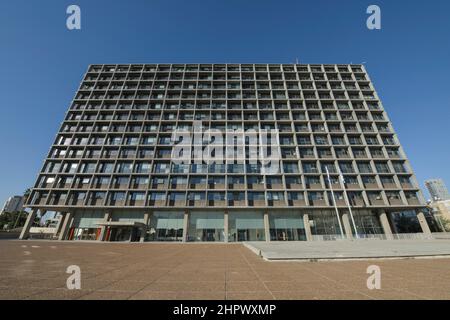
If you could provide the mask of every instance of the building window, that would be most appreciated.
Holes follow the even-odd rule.
[[[302,241],[306,240],[306,237],[304,227],[303,220],[300,214],[296,214],[292,213],[291,214],[279,213],[270,213],[269,216],[270,236],[272,241]]]
[[[184,216],[183,212],[154,212],[151,217],[149,230],[147,233],[146,239],[152,241],[182,241],[183,234],[183,230]]]
[[[334,211],[327,210],[323,210],[317,211],[316,210],[308,214],[308,216],[311,227],[311,231],[313,236],[320,236],[326,239],[332,240],[337,237],[341,237],[341,234],[338,219]]]
[[[189,225],[187,235],[187,240],[191,241],[221,242],[224,241],[224,217],[223,213],[209,212],[191,212],[189,219]]]
[[[265,241],[265,234],[263,214],[255,212],[230,212],[228,215],[228,222],[229,228],[228,241],[232,242],[249,241]]]

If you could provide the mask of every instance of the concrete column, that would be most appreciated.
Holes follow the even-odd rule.
[[[426,220],[424,213],[421,211],[417,211],[417,217],[419,222],[422,229],[422,232],[426,234],[431,234],[431,231]]]
[[[269,214],[266,210],[266,212],[264,212],[264,222],[265,236],[265,240],[266,242],[270,242],[270,229],[269,218]]]
[[[128,238],[128,242],[132,242],[132,237],[133,239],[134,232],[136,232],[135,228],[131,228],[129,240]]]
[[[144,242],[145,241],[145,237],[148,229],[148,227],[150,220],[150,213],[144,213],[144,220],[143,222],[145,225],[142,229],[141,231],[140,242]]]
[[[353,235],[348,213],[343,213],[341,219],[342,217],[342,222],[347,239],[352,239],[353,237]]]
[[[101,230],[100,235],[97,241],[104,241],[106,240],[107,228],[106,226],[101,226]],[[110,218],[111,214],[108,212],[107,211],[104,215],[103,222],[104,223],[108,222]]]
[[[188,238],[188,234],[189,218],[189,212],[187,211],[186,210],[184,214],[183,229],[183,237],[182,242],[187,242]]]
[[[228,217],[228,213],[226,210],[224,213],[224,241],[225,243],[229,242],[229,232]]]
[[[37,214],[37,209],[33,209],[28,215],[24,226],[23,227],[21,233],[19,237],[20,240],[24,240],[29,238],[29,233],[30,229],[32,226]]]
[[[59,234],[61,230],[61,228],[63,224],[63,222],[65,215],[64,213],[61,213],[60,217],[59,215],[59,220],[55,228],[54,238],[55,236],[56,238]]]
[[[392,227],[393,234],[398,234],[398,230],[393,217],[393,213],[387,213],[387,217],[390,223],[390,224]]]
[[[305,231],[306,236],[306,240],[308,241],[312,241],[313,239],[310,225],[309,221],[309,217],[308,214],[303,214],[303,219]]]
[[[65,240],[67,237],[68,232],[70,227],[73,214],[71,212],[67,212],[64,217],[64,219],[62,227],[59,235],[58,240]]]
[[[393,236],[391,228],[389,222],[388,217],[385,211],[380,211],[379,214],[379,219],[385,235],[387,240],[393,240]]]

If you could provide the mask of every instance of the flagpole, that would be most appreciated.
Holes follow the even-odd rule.
[[[332,196],[337,218],[339,225],[340,230],[342,238],[344,238],[344,235],[342,225],[340,220],[339,213],[337,206],[335,197],[334,192],[333,190],[331,181],[329,171],[327,166],[325,166],[326,171],[328,180],[330,187]]]
[[[347,193],[347,190],[346,190],[344,178],[341,171],[339,167],[338,168],[339,174],[339,178],[341,186],[343,190],[344,198],[347,205],[352,222],[355,232],[356,238],[359,238],[358,232],[356,226],[351,208]]]

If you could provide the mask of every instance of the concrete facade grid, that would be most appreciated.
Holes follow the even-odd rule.
[[[407,159],[363,65],[327,65],[231,64],[193,65],[160,64],[156,65],[91,65],[84,77],[36,182],[29,206],[33,208],[67,211],[85,207],[102,208],[128,207],[133,208],[233,208],[333,208],[324,165],[329,165],[333,181],[338,179],[336,168],[340,165],[346,180],[352,203],[355,207],[386,209],[409,209],[422,207],[423,199]],[[171,130],[178,126],[191,125],[194,119],[202,119],[206,127],[228,128],[261,126],[266,125],[279,129],[282,163],[299,167],[296,173],[281,172],[278,176],[282,183],[268,184],[260,174],[248,172],[246,167],[236,173],[216,172],[194,173],[191,168],[181,173],[174,172],[170,157],[170,142]],[[345,208],[341,189],[337,183],[333,187],[339,207]],[[189,184],[173,185],[168,182],[175,177],[184,177]],[[263,192],[262,200],[249,203],[249,196],[254,192]],[[202,193],[201,200],[190,200],[189,194]],[[239,193],[245,197],[230,201],[230,195]],[[157,173],[160,164],[166,164],[169,169]],[[213,194],[221,200],[208,201],[208,194]],[[282,200],[268,201],[276,193]],[[245,179],[241,186],[231,178]],[[216,178],[220,183],[224,176],[225,183],[209,184]],[[191,184],[191,179],[202,181],[201,185]],[[290,179],[298,179],[300,183],[289,183]],[[252,178],[257,182],[250,184]]]

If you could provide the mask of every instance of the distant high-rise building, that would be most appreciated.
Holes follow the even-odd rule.
[[[120,65],[90,65],[47,156],[27,204],[33,215],[47,210],[61,212],[63,217],[56,231],[59,239],[77,240],[136,241],[261,241],[338,239],[342,237],[391,237],[393,233],[430,231],[424,214],[425,203],[411,168],[387,115],[363,65],[331,64],[124,64]],[[407,217],[416,224],[413,228],[400,225],[405,219],[392,219],[393,216]],[[27,224],[21,237],[26,239],[29,228]]]
[[[1,212],[2,213],[7,212],[12,213],[10,212],[15,212],[22,211],[23,209],[23,205],[24,201],[23,196],[12,196],[6,201]]]
[[[434,201],[446,200],[450,200],[450,196],[448,191],[443,180],[441,179],[431,179],[426,181],[425,180],[425,185],[427,188],[431,196],[431,200]]]
[[[439,201],[434,201],[429,203],[429,207],[430,207],[434,215],[438,220],[440,227],[446,231],[450,231],[450,200],[441,200]]]

